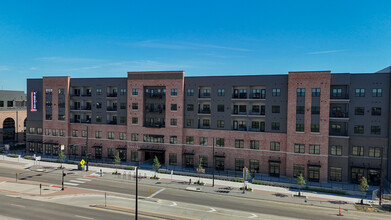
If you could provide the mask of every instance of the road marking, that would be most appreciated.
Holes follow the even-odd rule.
[[[70,182],[79,183],[84,183],[86,182],[75,180],[70,180]]]
[[[76,217],[86,219],[90,219],[91,220],[95,218],[93,218],[84,216],[76,215],[74,216]]]
[[[97,176],[87,176],[85,177],[92,178],[97,178]]]
[[[215,212],[217,211],[213,208],[209,208],[211,209],[208,211],[206,212]]]
[[[22,208],[27,208],[25,206],[16,204],[11,204],[9,205],[14,206]]]
[[[90,179],[78,178],[77,177],[78,180],[85,181],[92,181]]]
[[[254,214],[252,214],[252,215],[247,218],[257,218],[258,216]]]
[[[67,182],[64,182],[64,185],[68,185],[75,186],[79,185],[79,184]]]
[[[177,206],[177,203],[173,202],[172,203],[170,206]]]
[[[152,198],[161,192],[165,190],[165,188],[163,188],[161,189],[148,197],[146,198]]]

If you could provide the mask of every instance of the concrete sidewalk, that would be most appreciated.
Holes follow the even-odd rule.
[[[215,188],[212,188],[212,179],[201,178],[201,181],[205,183],[205,186],[200,186],[204,192],[215,192],[217,188],[235,189],[237,193],[228,193],[229,195],[246,196],[244,197],[254,198],[275,200],[276,198],[280,201],[285,201],[309,203],[309,202],[319,203],[316,205],[327,206],[336,206],[358,202],[361,198],[359,197],[343,195],[336,195],[324,193],[309,192],[303,191],[303,193],[307,198],[307,200],[292,197],[297,194],[297,191],[293,191],[288,188],[252,184],[248,184],[248,187],[252,188],[254,192],[248,192],[242,195],[238,188],[243,187],[243,183],[219,180],[215,180]],[[61,164],[48,162],[39,162],[22,158],[13,158],[0,156],[0,164],[6,162],[7,166],[17,168],[42,169],[52,169],[57,168]],[[88,174],[96,177],[100,177],[100,172],[104,173],[103,178],[114,179],[120,179],[124,180],[124,175],[127,182],[131,176],[135,176],[135,171],[119,169],[99,167],[89,166],[89,170]],[[161,178],[158,182],[168,184],[174,188],[184,188],[185,184],[183,183],[188,183],[190,178],[192,183],[198,180],[200,178],[184,176],[158,173],[157,176]],[[155,184],[157,180],[150,180],[149,177],[154,176],[155,172],[148,170],[139,170],[139,176],[146,177],[142,183]],[[77,169],[77,165],[73,164],[62,164],[66,169],[71,170]],[[116,175],[111,174],[117,170],[121,173],[120,178]],[[376,202],[365,198],[365,203],[371,203]],[[193,184],[191,186],[199,186]]]

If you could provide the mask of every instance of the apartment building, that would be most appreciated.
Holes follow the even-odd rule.
[[[171,166],[197,167],[201,160],[203,167],[212,168],[214,159],[216,170],[240,170],[247,166],[252,172],[278,176],[295,177],[301,173],[309,181],[322,182],[331,181],[356,183],[364,175],[373,186],[379,184],[381,174],[390,181],[389,141],[390,131],[390,68],[378,72],[365,74],[332,73],[328,71],[292,72],[279,75],[219,76],[185,77],[183,71],[129,72],[126,78],[92,78],[48,77],[27,80],[28,103],[27,130],[27,151],[40,154],[57,155],[61,145],[69,156],[90,156],[95,159],[110,160],[118,153],[122,161],[148,163],[156,156],[163,165]]]
[[[22,91],[18,91],[0,90],[0,145],[6,144],[19,143],[24,143],[25,135],[25,122],[27,117],[26,106],[27,101],[26,94]]]

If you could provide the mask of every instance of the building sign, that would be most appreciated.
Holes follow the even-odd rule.
[[[31,94],[31,110],[32,112],[37,111],[37,93],[36,91],[32,91]]]

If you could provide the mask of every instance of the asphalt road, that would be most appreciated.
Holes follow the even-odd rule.
[[[7,216],[14,218],[34,220],[54,220],[52,219],[61,220],[77,219],[84,220],[101,220],[115,219],[117,220],[126,219],[128,220],[133,218],[132,216],[113,212],[102,211],[94,209],[83,208],[79,208],[74,206],[62,205],[54,203],[43,202],[39,201],[16,198],[0,195],[0,220],[3,217],[7,218]],[[140,216],[139,219],[151,219]]]
[[[229,209],[273,215],[305,219],[325,219],[342,218],[337,216],[337,210],[327,208],[287,203],[271,201],[251,199],[224,195],[219,195],[207,193],[187,191],[173,188],[166,188],[153,198],[165,200],[183,202],[211,207]],[[19,179],[43,182],[60,185],[61,183],[61,172],[55,171],[47,173],[7,168],[0,168],[0,176],[15,178],[15,173],[18,172]],[[98,178],[79,185],[77,187],[127,194],[135,195],[135,183],[103,179]],[[346,212],[344,219],[383,219],[385,215],[381,215],[374,213],[366,213],[355,211]],[[139,196],[148,197],[150,187],[154,193],[165,187],[154,185],[144,185],[142,180],[139,186]],[[80,178],[80,172],[79,175],[72,174],[66,175],[66,181],[73,179]],[[75,173],[82,171],[75,171]]]

